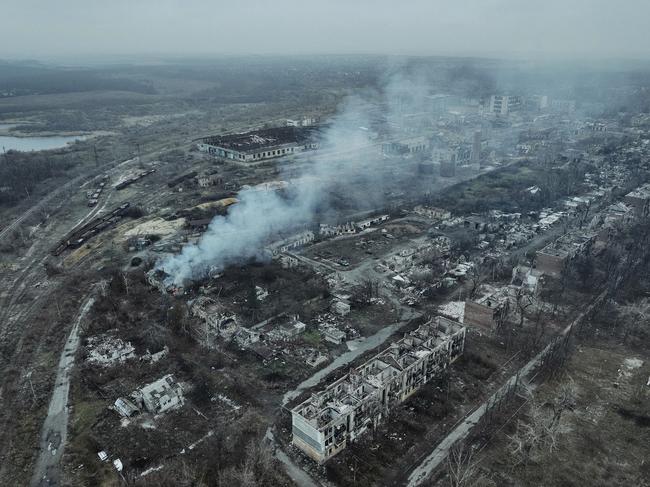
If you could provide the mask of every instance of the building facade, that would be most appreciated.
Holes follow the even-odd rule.
[[[507,115],[512,112],[520,110],[522,103],[522,99],[520,96],[504,95],[492,95],[489,102],[488,109],[488,113],[499,115]]]

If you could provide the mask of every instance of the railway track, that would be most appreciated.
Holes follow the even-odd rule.
[[[58,256],[69,248],[78,248],[91,238],[118,221],[123,217],[126,211],[130,207],[130,203],[126,202],[104,215],[95,218],[70,233],[59,242],[59,243],[51,252],[54,256]]]

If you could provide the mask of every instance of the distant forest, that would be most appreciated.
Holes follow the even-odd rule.
[[[20,63],[0,63],[0,98],[37,94],[57,94],[75,92],[81,92],[105,90],[116,91],[127,91],[145,94],[151,94],[155,92],[152,83],[111,75],[108,71],[83,69],[66,69],[58,67],[50,67],[38,65],[27,65]]]

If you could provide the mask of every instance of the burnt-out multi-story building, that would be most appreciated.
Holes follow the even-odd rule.
[[[348,443],[353,441],[368,430],[376,427],[392,407],[404,401],[426,383],[438,377],[463,353],[466,329],[461,324],[437,315],[430,321],[404,336],[401,340],[392,343],[389,347],[358,367],[350,369],[349,373],[328,386],[323,391],[316,393],[292,410],[293,443],[315,461],[322,463],[344,449]]]
[[[510,307],[510,290],[506,287],[498,289],[494,289],[487,286],[482,286],[479,290],[477,296],[465,302],[463,323],[468,326],[476,326],[494,329],[498,328],[506,321]]]
[[[542,249],[536,252],[536,257],[535,261],[537,269],[546,275],[553,277],[560,277],[570,261],[579,255],[585,255],[591,250],[592,246],[596,239],[596,234],[577,232],[570,232],[562,236]]]
[[[644,218],[650,216],[650,182],[641,186],[627,194],[624,199],[625,203],[634,208],[636,214]]]
[[[257,130],[244,133],[206,137],[202,139],[198,145],[200,150],[222,159],[250,163],[294,154],[309,150],[316,150],[319,146],[317,127],[308,127],[286,126]]]

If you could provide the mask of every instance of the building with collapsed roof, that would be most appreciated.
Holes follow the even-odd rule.
[[[478,297],[465,301],[464,322],[465,325],[486,327],[491,329],[498,328],[502,325],[507,317],[510,307],[510,293],[507,287],[496,289],[490,286],[484,285],[479,288]]]
[[[237,331],[239,327],[236,315],[228,311],[214,300],[208,297],[201,296],[189,303],[190,314],[201,319],[200,323],[192,327],[192,334],[198,342],[209,348],[214,348],[217,338],[231,338]]]
[[[363,364],[328,386],[323,391],[316,393],[292,410],[292,423],[293,443],[315,461],[322,463],[344,449],[348,443],[352,442],[368,430],[377,426],[392,407],[404,401],[426,383],[440,376],[448,366],[463,353],[466,329],[461,324],[440,316],[436,317],[409,333]]]
[[[268,246],[268,249],[274,257],[275,256],[284,252],[289,252],[295,250],[312,242],[315,240],[315,234],[311,230],[307,230],[281,240],[274,242]]]
[[[633,219],[634,211],[632,207],[622,202],[618,202],[609,206],[594,216],[590,224],[590,228],[597,232],[596,242],[602,245],[606,244],[614,236],[619,233],[619,226],[627,224]]]
[[[547,275],[553,277],[559,277],[572,259],[579,255],[586,255],[591,249],[597,234],[577,232],[571,232],[563,235],[537,252],[535,261],[537,269]]]
[[[110,335],[90,337],[87,344],[88,350],[88,355],[87,362],[106,367],[114,364],[121,363],[135,357],[135,349],[130,342],[126,342],[119,338]]]
[[[349,314],[351,310],[351,306],[348,300],[344,299],[336,299],[332,301],[330,306],[330,310],[334,313],[340,316],[345,316]]]
[[[543,273],[538,269],[522,265],[518,265],[513,268],[511,281],[511,285],[519,286],[529,293],[535,296],[541,291],[541,284],[543,276]]]
[[[185,401],[181,384],[176,382],[172,374],[168,374],[155,382],[148,384],[137,390],[131,395],[134,399],[136,404],[147,411],[153,414],[160,414],[170,410],[179,408],[183,406]]]
[[[163,294],[170,293],[174,295],[182,294],[184,289],[181,285],[177,285],[170,281],[171,276],[161,269],[158,269],[154,267],[154,268],[147,272],[145,276],[148,284],[155,288]]]
[[[382,150],[385,155],[402,155],[419,153],[423,153],[428,151],[430,147],[429,141],[424,137],[414,137],[412,138],[405,139],[397,141],[386,142],[382,144]]]
[[[347,222],[342,224],[336,225],[332,225],[320,223],[319,228],[319,235],[322,237],[328,237],[344,235],[349,234],[354,234],[357,232],[357,228],[355,226],[352,222]]]
[[[413,211],[415,214],[423,216],[427,218],[445,220],[451,217],[451,212],[447,210],[441,208],[419,205],[414,207]]]
[[[646,217],[650,216],[650,183],[647,183],[632,191],[625,196],[624,201],[635,209],[636,214],[642,217]]]
[[[321,333],[325,340],[333,344],[337,345],[341,344],[345,341],[347,337],[345,332],[339,329],[334,326],[330,325],[331,326],[326,326],[321,329]]]
[[[270,341],[274,341],[278,342],[283,341],[289,341],[293,340],[306,331],[306,324],[299,320],[298,316],[292,316],[288,321],[273,327],[274,328],[265,333],[265,338]]]
[[[205,188],[213,186],[223,186],[223,178],[215,174],[207,174],[201,175],[196,176],[197,185],[201,188]]]
[[[182,407],[185,401],[182,385],[175,380],[172,374],[169,374],[156,381],[146,385],[136,390],[127,398],[121,397],[116,400],[113,407],[122,416],[129,417],[139,413],[144,410],[152,414],[159,414]]]
[[[384,214],[382,215],[375,216],[356,222],[355,225],[361,230],[369,228],[374,225],[378,225],[388,220],[390,215]]]
[[[298,153],[308,150],[315,150],[320,146],[317,137],[318,130],[314,127],[306,127],[286,126],[250,131],[250,132],[207,137],[202,139],[198,146],[199,150],[223,159],[244,162],[255,162]]]

